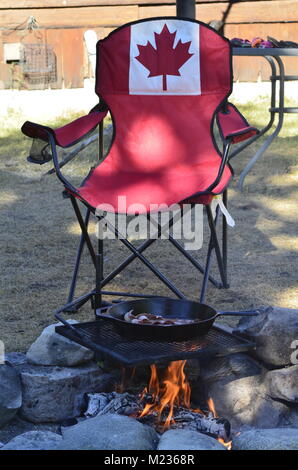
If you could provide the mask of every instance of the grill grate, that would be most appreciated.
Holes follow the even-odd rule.
[[[72,340],[97,352],[103,353],[109,357],[127,366],[145,365],[167,360],[168,361],[187,359],[196,357],[200,358],[214,356],[222,356],[238,352],[250,350],[254,348],[254,343],[249,342],[232,334],[228,329],[220,326],[213,326],[206,336],[193,338],[186,341],[176,341],[170,342],[151,340],[129,339],[121,335],[116,331],[111,323],[102,319],[92,322],[73,324],[71,325],[76,331],[66,326],[56,326],[56,332]]]

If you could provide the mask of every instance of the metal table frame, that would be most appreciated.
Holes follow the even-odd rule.
[[[281,56],[294,57],[298,57],[298,49],[292,48],[233,48],[233,56],[260,57],[265,57],[271,68],[271,74],[270,78],[271,84],[271,105],[269,109],[270,117],[268,123],[258,134],[242,144],[230,154],[230,158],[232,158],[253,142],[270,130],[274,123],[276,114],[278,115],[277,125],[274,131],[267,137],[265,141],[248,163],[240,174],[238,186],[242,190],[245,178],[253,166],[271,144],[278,135],[282,127],[285,113],[298,113],[298,107],[284,107],[285,89],[285,81],[289,81],[298,80],[298,75],[285,75],[285,69]],[[279,89],[279,95],[277,98],[277,92],[276,83],[278,80],[280,84]]]

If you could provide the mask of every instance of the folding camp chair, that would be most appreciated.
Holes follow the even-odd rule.
[[[137,248],[129,241],[121,236],[117,227],[108,226],[131,252],[130,256],[108,275],[104,276],[103,265],[103,240],[99,240],[97,250],[93,247],[88,232],[90,212],[103,219],[95,210],[99,206],[108,212],[112,206],[117,213],[136,214],[131,208],[138,204],[139,212],[149,216],[152,206],[180,204],[204,205],[210,230],[210,239],[204,266],[173,237],[169,236],[170,242],[203,274],[200,301],[204,301],[208,281],[219,287],[228,287],[227,270],[227,222],[223,216],[221,241],[217,234],[217,224],[220,213],[218,206],[215,213],[211,209],[211,202],[215,195],[222,195],[224,204],[227,205],[227,189],[233,173],[229,160],[230,145],[254,136],[259,130],[250,126],[236,108],[226,100],[232,90],[232,66],[230,42],[202,22],[172,17],[163,17],[136,21],[122,26],[97,43],[96,92],[99,97],[99,104],[86,115],[58,129],[54,129],[27,121],[22,128],[24,134],[42,143],[43,150],[29,156],[31,162],[44,163],[52,158],[57,176],[61,181],[72,204],[82,232],[68,301],[59,312],[78,308],[91,298],[96,309],[105,303],[102,296],[153,297],[142,293],[104,291],[105,286],[135,259],[139,259],[179,298],[185,298],[184,294],[144,256],[144,252],[156,239],[148,239]],[[57,155],[57,146],[64,148],[72,146],[100,125],[102,131],[102,122],[109,110],[111,115],[114,129],[112,144],[106,158],[93,168],[79,187],[74,187],[61,172]],[[93,290],[74,300],[74,291],[84,244],[86,244],[96,270],[96,282]],[[220,281],[210,275],[211,256],[214,251],[219,271]],[[223,143],[223,150],[218,149],[213,130],[215,121],[218,125]],[[79,200],[87,208],[85,220],[79,207]],[[161,237],[164,228],[157,222],[157,238]],[[118,206],[120,195],[122,207]]]

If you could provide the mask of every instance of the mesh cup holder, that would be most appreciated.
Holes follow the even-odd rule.
[[[50,144],[45,142],[40,139],[34,139],[31,147],[29,156],[28,157],[28,161],[32,163],[43,164],[49,162],[52,158],[51,150],[50,148]]]

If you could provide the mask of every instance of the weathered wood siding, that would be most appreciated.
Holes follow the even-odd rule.
[[[170,0],[36,0],[0,0],[0,88],[11,86],[12,64],[5,63],[3,53],[4,43],[37,43],[41,41],[53,46],[57,59],[57,83],[52,87],[79,87],[83,85],[83,78],[89,73],[86,64],[86,53],[83,41],[84,31],[92,27],[101,38],[118,26],[127,22],[143,18],[176,14],[175,1]],[[298,42],[298,0],[235,0],[231,1],[203,0],[196,4],[196,18],[207,23],[216,20],[225,20],[224,33],[228,38],[237,37],[251,39],[258,36],[266,39],[268,35],[281,40],[290,40]],[[268,79],[269,67],[263,59],[234,58],[234,78],[243,81],[247,80]],[[298,74],[298,59],[288,58],[286,62],[287,73]],[[39,27],[37,31],[29,31],[26,27],[29,16],[35,17]]]

